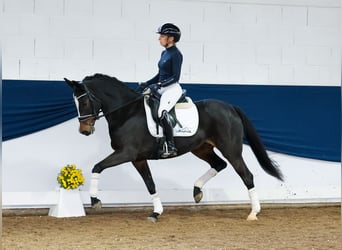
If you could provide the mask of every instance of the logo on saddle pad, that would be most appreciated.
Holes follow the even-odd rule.
[[[176,104],[175,109],[174,115],[176,116],[175,126],[173,128],[174,137],[184,137],[191,136],[195,134],[198,128],[199,120],[198,111],[196,106],[189,97],[185,97],[186,102],[178,103]],[[148,128],[151,135],[155,137],[162,137],[164,136],[162,127],[156,124],[155,120],[153,118],[151,108],[149,104],[150,96],[146,95],[144,99],[144,103],[147,123]]]

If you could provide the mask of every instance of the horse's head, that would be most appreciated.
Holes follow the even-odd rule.
[[[98,117],[101,108],[101,104],[95,97],[88,89],[85,84],[80,83],[76,81],[71,81],[65,78],[64,79],[67,84],[73,89],[73,93],[76,106],[78,113],[78,118],[80,123],[79,132],[84,135],[88,135],[92,134],[95,130],[95,122]]]

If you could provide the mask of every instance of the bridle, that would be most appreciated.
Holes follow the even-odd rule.
[[[93,118],[94,120],[94,121],[100,118],[99,114],[101,110],[101,108],[97,109],[99,110],[97,112],[94,103],[98,103],[100,107],[101,103],[88,89],[85,85],[83,85],[85,89],[85,93],[81,94],[81,95],[76,97],[74,94],[74,97],[75,103],[77,107],[78,115],[78,120],[81,122],[86,124],[87,125],[93,126],[95,124],[87,124],[85,121],[90,118]],[[79,100],[85,97],[88,97],[91,107],[91,113],[85,115],[81,115],[79,109]]]

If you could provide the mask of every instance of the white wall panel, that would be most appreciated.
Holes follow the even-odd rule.
[[[332,49],[328,47],[308,47],[306,51],[307,51],[307,63],[310,65],[316,65],[327,66],[338,65],[340,62],[340,55],[342,54],[337,55],[338,51],[337,50],[334,54]]]
[[[212,3],[204,5],[203,6],[204,11],[203,20],[205,22],[214,22],[212,21],[219,22],[227,22],[230,16],[230,5],[227,3]]]
[[[285,84],[294,83],[294,66],[290,65],[270,65],[269,72],[270,81],[273,83],[281,83]]]
[[[2,71],[6,71],[6,74],[9,79],[19,79],[20,77],[20,59],[18,58],[13,57],[9,58],[8,57],[2,59]]]
[[[65,1],[57,0],[34,0],[34,13],[40,16],[61,16],[65,13],[64,12]]]
[[[311,85],[318,85],[319,83],[319,73],[320,69],[319,66],[314,66],[302,65],[298,65],[300,66],[296,66],[294,70],[294,78],[296,82],[300,82],[307,83],[307,84],[311,83]]]
[[[339,28],[313,28],[309,27],[301,28],[300,27],[295,30],[295,35],[294,40],[296,45],[320,46],[337,47],[341,40],[341,33]]]
[[[293,29],[287,26],[283,26],[271,25],[267,27],[269,27],[269,30],[267,36],[266,44],[277,45],[281,46],[285,46],[292,45],[294,42],[294,34]]]
[[[296,66],[298,65],[302,65],[306,64],[306,47],[304,46],[299,46],[289,45],[291,46],[286,46],[282,47],[282,64],[287,65],[292,65]]]
[[[145,20],[144,22],[137,20],[134,25],[134,29],[130,28],[132,29],[129,30],[135,34],[134,40],[139,41],[144,41],[147,43],[151,44],[155,47],[158,47],[159,44],[158,39],[159,37],[157,33],[156,34],[158,27],[163,23],[149,20]],[[159,47],[160,51],[163,47]],[[183,41],[183,36],[182,39]]]
[[[271,27],[262,25],[254,24],[250,24],[252,25],[247,25],[243,26],[241,37],[241,41],[246,42],[257,45],[262,44],[269,42],[270,38],[270,28]]]
[[[122,48],[123,60],[126,61],[131,62],[135,62],[138,64],[143,64],[147,62],[149,57],[148,50],[148,44],[144,42],[134,42],[134,44],[131,44],[123,43]]]
[[[282,11],[281,6],[270,6],[262,5],[257,7],[257,10],[256,23],[264,25],[281,25],[282,17]]]
[[[124,0],[126,1],[122,1],[122,16],[124,19],[133,20],[137,20],[138,23],[140,23],[144,24],[146,19],[148,19],[150,14],[150,4],[148,1],[140,0],[142,1],[128,0]]]
[[[232,27],[229,24],[221,22],[204,22],[206,23],[198,22],[195,22],[191,23],[191,41],[198,42],[204,42],[208,44],[220,42],[220,43],[232,41],[237,41],[237,37],[235,35],[239,35],[239,31],[236,29],[236,25]]]
[[[335,65],[332,66],[319,66],[319,82],[322,82],[331,83],[340,81],[340,75],[333,73],[338,71],[341,70],[341,66]]]
[[[123,79],[128,78],[139,82],[141,79],[132,79],[132,75],[138,76],[139,64],[157,63],[163,48],[159,45],[158,36],[155,32],[158,26],[165,22],[174,22],[182,29],[182,37],[179,45],[184,56],[184,76],[180,79],[202,82],[206,79],[216,79],[220,82],[231,83],[232,80],[242,83],[247,79],[247,83],[254,82],[258,84],[282,84],[276,82],[275,72],[279,71],[282,75],[281,79],[293,79],[293,73],[285,77],[287,67],[299,67],[291,84],[308,85],[313,80],[312,84],[339,85],[341,77],[339,71],[340,60],[321,51],[339,52],[341,35],[339,15],[340,11],[340,2],[336,0],[325,1],[319,0],[306,0],[294,1],[276,0],[213,1],[171,0],[160,1],[154,0],[136,0],[120,1],[98,0],[12,0],[4,0],[2,6],[3,56],[13,60],[45,58],[49,57],[51,65],[58,65],[62,58],[63,64],[70,60],[81,60],[83,66],[74,72],[65,72],[71,75],[77,75],[91,71],[90,68],[98,69],[104,65],[103,60],[110,60],[111,63],[118,64],[123,60],[128,61],[131,68],[126,68]],[[228,74],[222,69],[231,64],[246,64],[246,68],[273,68],[272,72],[248,70],[248,77],[243,72],[238,80],[238,74]],[[211,68],[214,63],[217,71],[207,70],[215,75],[204,76],[196,73],[202,69],[202,65]],[[304,72],[318,71],[309,66],[319,66],[317,77],[308,76],[298,73],[302,68],[311,69]],[[65,73],[50,66],[51,71],[48,77],[61,79]],[[11,70],[7,68],[3,73],[4,78],[13,77],[17,69]],[[109,42],[125,44],[114,48]],[[78,39],[82,41],[78,47],[72,43]],[[279,62],[279,50],[274,47],[280,48],[282,58]],[[331,70],[324,70],[326,66],[331,66]],[[99,46],[107,41],[107,46]],[[63,75],[57,76],[57,71]],[[253,71],[257,75],[250,75]],[[278,67],[279,64],[287,66]],[[320,47],[317,51],[313,49]],[[33,77],[37,77],[36,72]]]
[[[62,58],[64,55],[64,50],[65,46],[63,38],[55,37],[37,36],[35,39],[35,57],[42,58],[54,58],[54,59],[58,58]]]
[[[50,18],[50,25],[49,34],[46,35],[50,35],[60,37],[87,38],[91,37],[92,33],[93,22],[92,22],[91,18],[87,17],[61,16],[53,16],[51,17]]]
[[[88,16],[86,17],[92,16],[93,12],[93,1],[91,0],[64,0],[65,4],[65,15],[70,16],[75,16],[73,17],[82,16]]]
[[[84,38],[68,38],[64,40],[65,46],[65,56],[66,58],[75,59],[89,59],[89,60],[93,58],[93,41],[92,39]]]
[[[96,39],[94,42],[94,59],[98,59],[115,58],[117,61],[122,60],[123,55],[122,54],[122,42],[120,42],[114,39]]]
[[[3,8],[5,13],[8,14],[14,14],[16,15],[21,14],[19,15],[33,14],[34,8],[34,0],[3,0]]]
[[[117,20],[111,18],[105,17],[107,18],[97,18],[93,20],[89,20],[90,23],[89,26],[92,27],[92,31],[89,31],[93,33],[87,34],[89,38],[92,34],[96,37],[101,38],[109,38],[114,39],[123,40],[128,43],[130,43],[134,42],[135,33],[133,32],[135,31],[134,26],[134,22],[121,19],[117,19]]]
[[[311,26],[316,26],[323,27],[321,26],[330,27],[340,27],[341,25],[341,11],[338,9],[318,8],[313,7],[308,9],[308,25]]]
[[[243,67],[243,71],[242,82],[253,83],[262,83],[269,80],[269,65],[251,64],[244,64]]]
[[[270,45],[264,44],[266,45],[259,45],[256,49],[256,55],[257,59],[256,60],[258,64],[277,65],[281,63],[281,56],[282,54],[281,47],[277,45]]]
[[[187,63],[191,64],[191,62],[202,62],[204,61],[203,52],[204,48],[203,43],[186,42],[182,42],[178,47],[183,55],[183,63]]]
[[[216,82],[216,75],[217,69],[216,64],[212,63],[197,63],[199,64],[192,63],[190,67],[190,82],[196,83],[201,82]]]
[[[234,63],[236,64],[222,64],[218,65],[217,69],[218,75],[218,82],[222,83],[226,83],[228,80],[228,83],[236,84],[240,84],[241,83],[241,79],[243,79],[244,71],[244,64],[238,64]]]
[[[282,6],[282,24],[288,26],[297,26],[295,27],[302,26],[306,26],[307,24],[308,19],[307,16],[308,8],[304,7]]]
[[[33,59],[25,58],[20,60],[20,77],[24,79],[40,80],[41,79],[49,79],[50,70],[49,65],[49,60],[47,59]]]
[[[0,25],[2,36],[3,37],[7,36],[11,36],[20,34],[20,17],[17,15],[13,16],[9,15],[0,15],[0,21],[1,19]]]
[[[203,15],[204,11],[201,2],[176,1],[150,1],[150,18],[160,23],[167,22],[176,22],[181,24],[190,23],[195,23],[203,21]]]
[[[157,64],[154,62],[148,62],[146,63],[136,63],[135,67],[136,71],[136,78],[138,82],[144,82],[148,80],[149,80],[156,75],[158,71]],[[184,66],[183,66],[182,70],[184,73],[184,71],[186,67]],[[120,79],[123,80],[125,79]]]
[[[34,38],[30,36],[9,36],[2,38],[2,40],[3,56],[6,58],[22,58],[33,57],[34,55]]]
[[[93,0],[93,12],[94,16],[105,17],[120,18],[122,14],[122,1],[104,0]]]
[[[53,60],[49,62],[50,66],[50,78],[56,80],[63,80],[64,77],[75,80],[80,80],[84,78],[85,76],[94,74],[93,67],[92,63],[89,63],[89,61],[80,59],[71,59],[71,58],[67,60],[63,59]]]
[[[45,35],[49,33],[49,17],[45,16],[27,16],[23,17],[20,17],[20,29],[21,35]]]
[[[250,44],[251,43],[242,43],[238,44],[233,44],[229,46],[228,45],[229,54],[225,59],[227,63],[254,63],[256,62],[257,54],[257,50],[255,46]]]
[[[229,58],[229,48],[226,44],[222,43],[207,43],[204,45],[203,54],[204,63],[215,64],[219,64],[227,62],[227,58]]]
[[[230,19],[232,23],[245,24],[255,24],[257,20],[257,9],[252,5],[236,5],[234,4],[230,6]]]

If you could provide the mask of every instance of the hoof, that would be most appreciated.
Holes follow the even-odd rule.
[[[254,212],[251,212],[247,218],[247,221],[254,221],[258,220],[258,219],[256,215],[258,214]]]
[[[91,204],[92,208],[97,209],[101,209],[102,207],[102,205],[101,200],[100,200],[95,197],[91,197]]]
[[[148,215],[147,220],[153,223],[156,223],[158,221],[158,217],[160,214],[153,212],[149,217]]]
[[[193,196],[196,203],[199,203],[201,200],[203,196],[203,193],[200,188],[199,188],[195,186],[193,190]]]

